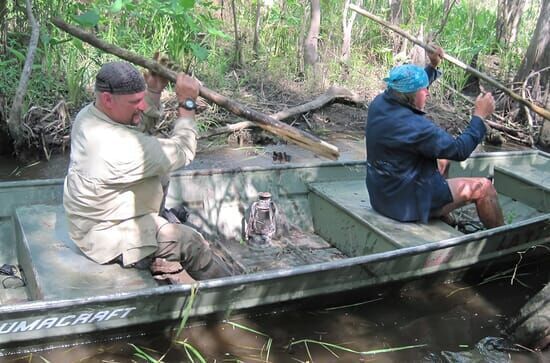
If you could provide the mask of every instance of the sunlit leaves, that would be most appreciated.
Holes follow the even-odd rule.
[[[107,41],[116,43],[128,49],[143,54],[151,54],[160,49],[167,53],[178,62],[190,63],[193,58],[201,62],[208,58],[211,39],[220,38],[227,40],[232,38],[221,30],[221,22],[211,15],[218,9],[214,2],[195,0],[142,0],[138,3],[132,0],[99,0],[92,3],[86,3],[74,8],[74,21],[85,28],[100,25],[98,35]]]
[[[207,29],[207,32],[211,35],[228,40],[229,40],[233,39],[228,35],[222,31],[216,28],[211,27]]]
[[[9,47],[8,48],[9,53],[10,53],[16,57],[19,61],[23,63],[25,61],[26,57],[23,53],[16,49]]]
[[[208,50],[200,45],[195,43],[191,43],[190,46],[191,50],[193,54],[197,59],[197,60],[201,61],[205,60],[208,56]]]
[[[119,12],[121,11],[124,4],[124,1],[122,0],[117,0],[111,5],[110,12],[115,13]]]
[[[80,15],[74,17],[74,20],[80,25],[84,27],[92,27],[97,25],[99,21],[100,17],[98,11],[94,9],[92,9],[87,11]]]
[[[174,12],[179,13],[192,9],[195,5],[195,0],[173,0],[171,1],[172,5],[172,10],[173,8]]]

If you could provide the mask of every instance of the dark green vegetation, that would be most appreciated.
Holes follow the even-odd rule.
[[[58,30],[50,21],[54,16],[92,31],[104,40],[148,57],[159,51],[167,53],[182,70],[192,72],[210,88],[257,107],[284,108],[288,98],[277,98],[277,92],[267,92],[272,104],[258,105],[257,97],[268,90],[277,89],[294,92],[306,98],[312,93],[317,94],[334,83],[364,95],[367,100],[382,88],[381,78],[391,66],[406,59],[412,46],[389,31],[359,15],[351,24],[352,11],[343,12],[346,1],[320,1],[320,35],[316,37],[317,61],[312,72],[304,62],[304,41],[310,24],[310,1],[299,0],[279,1],[260,1],[144,0],[88,1],[31,0],[33,13],[40,26],[40,35],[28,88],[22,103],[21,121],[28,123],[31,118],[50,124],[63,118],[58,109],[45,118],[63,99],[70,116],[91,98],[90,87],[98,67],[113,58]],[[395,23],[407,31],[426,40],[433,39],[451,54],[467,63],[475,61],[478,67],[504,82],[509,82],[516,73],[534,30],[540,7],[540,1],[527,2],[518,29],[517,38],[510,46],[497,39],[496,28],[499,4],[495,1],[391,1],[400,5],[396,16],[386,1],[354,1],[366,9],[387,19],[395,18]],[[0,33],[0,125],[5,128],[28,50],[31,28],[26,11],[26,1],[0,1],[0,13],[3,23]],[[467,74],[452,65],[443,65],[447,81],[454,89],[462,89],[467,80]],[[342,16],[352,26],[350,56],[342,55],[344,33]],[[215,111],[200,119],[206,126],[223,122]],[[59,147],[61,143],[47,129],[45,142]],[[66,136],[67,128],[61,133]]]

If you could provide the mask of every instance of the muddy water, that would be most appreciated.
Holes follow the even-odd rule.
[[[209,362],[491,362],[550,362],[550,353],[535,353],[524,350],[502,352],[491,347],[505,345],[498,339],[502,334],[502,324],[548,281],[549,260],[533,265],[522,264],[516,274],[519,279],[511,283],[511,270],[503,278],[491,280],[497,271],[479,270],[457,281],[456,275],[447,275],[333,296],[313,299],[289,305],[278,305],[228,316],[217,316],[191,320],[176,341],[188,343],[187,353],[184,344],[171,344],[174,340],[166,325],[138,326],[130,330],[116,332],[113,336],[85,337],[79,341],[71,340],[64,342],[61,347],[32,353],[22,353],[0,358],[0,362],[122,362],[145,361],[135,356],[137,346],[151,356],[158,359],[164,355],[163,362],[185,362],[193,348]],[[287,146],[283,150],[277,147],[210,150],[207,155],[200,153],[192,168],[224,167],[231,163],[236,166],[271,165],[271,152],[284,150],[293,157],[293,162],[307,161],[315,158]],[[65,174],[68,162],[66,156],[55,156],[49,163],[19,165],[8,159],[0,159],[0,179],[59,178]],[[344,159],[364,159],[364,144],[359,143],[339,145]]]

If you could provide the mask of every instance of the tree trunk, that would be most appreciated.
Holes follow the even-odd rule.
[[[444,4],[443,9],[444,15],[442,20],[438,31],[434,34],[433,39],[430,39],[431,42],[435,42],[437,38],[443,31],[446,25],[451,11],[454,5],[456,4],[457,0],[446,0]]]
[[[352,11],[350,17],[349,5],[352,0],[346,0],[344,5],[343,18],[343,39],[341,55],[341,61],[346,62],[349,60],[351,47],[352,32],[353,24],[355,20],[357,13]]]
[[[539,146],[541,146],[546,152],[550,152],[550,121],[543,119],[542,124],[538,138],[537,142]],[[547,98],[546,104],[546,108],[550,110],[550,89],[546,88],[545,94],[546,100]],[[550,87],[550,85],[546,84]]]
[[[35,54],[39,38],[39,25],[34,17],[31,0],[26,0],[26,6],[27,16],[32,29],[26,59],[21,75],[18,87],[15,94],[8,118],[8,130],[14,144],[14,148],[17,156],[21,158],[22,147],[24,143],[25,137],[22,125],[22,117],[21,113],[23,101],[26,94],[28,83],[29,81]]]
[[[318,43],[320,28],[320,0],[311,0],[310,19],[310,24],[308,33],[304,42],[304,63],[305,67],[314,67],[317,62],[318,58]]]
[[[218,13],[214,13],[214,17],[223,21],[224,19],[224,0],[213,0],[213,4],[219,8],[219,12]]]
[[[525,56],[515,78],[515,82],[521,82],[525,80],[532,71],[540,70],[546,67],[550,66],[550,38],[550,0],[542,0],[541,9],[538,19],[537,24]],[[550,72],[546,72],[541,75],[541,83],[544,90],[550,79]]]
[[[254,55],[257,60],[259,57],[259,37],[261,22],[261,12],[262,0],[255,0],[257,1],[256,8],[256,19],[254,31],[253,48]]]
[[[1,46],[0,50],[0,54],[4,54],[7,53],[7,22],[6,18],[7,14],[7,0],[0,0],[0,46]]]
[[[527,2],[522,0],[499,0],[498,5],[496,27],[496,41],[503,43],[507,48],[516,41],[519,26],[524,9]]]
[[[401,0],[389,0],[390,11],[390,15],[389,19],[390,23],[396,25],[400,25],[402,21],[402,11]]]
[[[514,81],[517,84],[525,84],[529,83],[530,93],[530,97],[547,107],[548,102],[550,85],[550,70],[546,68],[550,67],[550,0],[542,0],[541,8],[536,27],[525,55]],[[536,121],[543,123],[540,135],[537,142],[546,149],[550,148],[550,137],[547,130],[550,130],[549,119],[541,119]],[[541,72],[535,77],[529,77],[533,72]]]
[[[403,19],[402,18],[403,11],[402,13],[402,7],[401,0],[389,0],[390,12],[388,21],[393,25],[400,26]],[[403,49],[401,36],[400,38],[398,34],[392,33],[391,35],[392,47],[394,52],[402,51],[406,53],[406,49]]]
[[[234,60],[234,66],[239,69],[242,65],[242,51],[240,35],[238,29],[238,23],[236,5],[236,1],[232,0],[231,4],[232,6],[232,13],[234,29],[234,45],[235,49]]]
[[[518,314],[510,323],[507,329],[514,343],[529,347],[535,349],[543,349],[550,345],[550,284],[547,284],[541,291],[534,296],[523,306]]]

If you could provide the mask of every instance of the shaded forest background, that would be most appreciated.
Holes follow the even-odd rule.
[[[100,38],[149,58],[158,50],[168,54],[177,68],[194,74],[207,86],[252,108],[270,113],[308,101],[332,85],[344,87],[358,94],[367,102],[384,88],[382,79],[392,66],[406,62],[424,63],[424,51],[392,32],[350,10],[349,5],[353,3],[385,19],[426,42],[440,44],[448,53],[494,78],[532,102],[548,109],[550,105],[550,0],[491,0],[480,2],[473,0],[286,0],[142,0],[86,1],[34,0],[0,1],[0,153],[16,153],[20,158],[45,157],[68,148],[71,121],[81,107],[92,99],[94,77],[101,64],[114,58],[62,32],[51,23],[51,18],[57,17],[95,33]],[[515,103],[497,90],[498,118],[494,120],[517,133],[508,135],[521,143],[550,146],[550,137],[544,119]],[[458,107],[465,102],[463,98],[480,93],[480,81],[444,61],[444,80],[434,90],[436,100]],[[199,119],[201,132],[240,120],[228,112],[211,103]],[[319,128],[312,131],[322,136],[325,131]],[[463,111],[452,111],[451,115],[459,116]],[[481,84],[481,89],[495,90]]]

